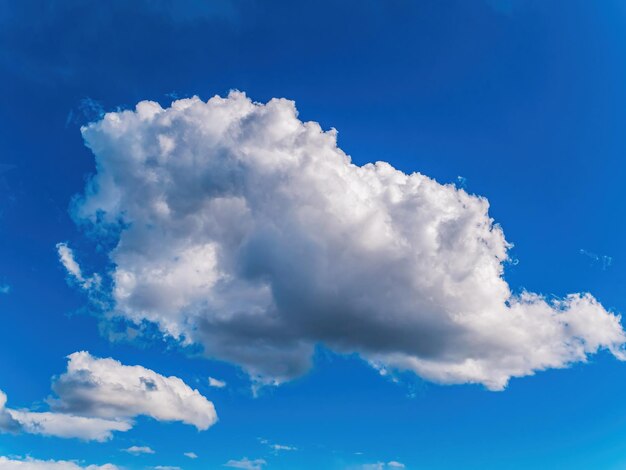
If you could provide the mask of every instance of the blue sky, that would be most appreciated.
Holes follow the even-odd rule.
[[[514,299],[526,291],[543,295],[548,303],[572,293],[590,293],[602,304],[601,318],[626,311],[626,228],[623,215],[626,143],[626,9],[622,2],[452,1],[261,2],[257,1],[42,1],[0,2],[0,319],[0,389],[8,396],[7,409],[103,417],[102,402],[81,410],[62,383],[86,385],[69,372],[67,356],[77,351],[118,361],[123,375],[135,364],[166,377],[176,376],[206,399],[196,407],[164,420],[157,411],[129,411],[109,418],[134,421],[134,428],[101,441],[34,434],[25,429],[0,434],[0,466],[27,459],[65,461],[140,469],[172,466],[188,469],[220,468],[329,469],[392,468],[395,461],[410,469],[505,468],[623,468],[626,464],[626,374],[605,341],[598,352],[562,358],[559,368],[516,353],[527,369],[513,376],[503,391],[488,390],[495,365],[485,343],[468,333],[471,350],[419,321],[413,341],[390,327],[390,344],[425,344],[416,357],[436,357],[440,348],[454,358],[489,357],[485,379],[445,379],[437,372],[401,367],[368,335],[354,333],[361,320],[393,318],[396,306],[424,296],[391,266],[387,279],[372,280],[378,265],[366,257],[362,265],[336,264],[334,256],[295,257],[302,245],[266,260],[262,232],[243,254],[269,270],[276,310],[318,297],[308,263],[323,258],[338,275],[324,280],[345,287],[341,305],[354,306],[365,295],[367,316],[356,307],[353,318],[315,303],[278,332],[313,349],[312,366],[285,377],[280,386],[258,384],[251,369],[271,381],[273,366],[296,359],[286,348],[276,360],[260,362],[265,350],[251,348],[252,358],[244,357],[244,335],[225,337],[238,325],[216,328],[185,345],[149,315],[179,313],[191,324],[190,307],[169,311],[146,280],[147,303],[127,303],[115,297],[112,276],[123,271],[144,272],[133,256],[146,250],[145,263],[166,255],[186,259],[181,249],[199,241],[156,222],[154,231],[132,232],[138,224],[110,229],[79,214],[81,204],[145,219],[131,205],[152,203],[148,193],[132,193],[150,167],[127,168],[123,162],[127,143],[102,127],[82,136],[80,127],[149,99],[168,109],[172,101],[197,95],[204,101],[239,89],[258,104],[280,97],[295,101],[300,121],[317,121],[323,130],[338,129],[337,144],[358,165],[383,160],[405,174],[418,172],[437,181],[436,194],[457,195],[452,185],[489,200],[489,213],[514,245],[501,265]],[[258,209],[254,223],[280,223],[303,207],[301,194],[282,199],[272,190],[252,192],[269,181],[261,177],[245,194],[267,194],[270,209]],[[106,171],[116,175],[126,206],[112,208],[85,187],[91,177]],[[219,142],[233,156],[249,143],[278,159],[283,153],[263,146],[272,135],[260,117],[249,135],[258,141]],[[82,282],[59,261],[58,243],[66,243],[81,269]],[[445,271],[467,253],[458,245],[431,262]],[[205,412],[210,401],[220,420],[203,431],[189,418]],[[318,233],[330,253],[336,246],[324,236],[335,228],[306,221],[297,230]],[[464,297],[455,290],[429,305],[436,316],[453,310],[450,298]],[[193,204],[196,187],[175,184],[169,196]],[[395,228],[414,232],[428,222],[419,216],[413,225],[389,211]],[[206,121],[189,115],[189,123],[172,131],[175,139],[196,131]],[[219,188],[236,168],[226,165],[223,176],[210,167],[208,184]],[[367,240],[349,229],[341,240],[342,253]],[[153,136],[156,123],[123,131],[123,138]],[[411,239],[404,255],[422,266],[419,241]],[[578,333],[557,343],[568,344],[595,327],[583,314]],[[120,334],[133,314],[143,324],[137,336]],[[206,159],[185,168],[188,182],[214,154],[197,150]],[[465,207],[439,205],[437,211],[476,209],[479,199],[472,196]],[[281,291],[284,272],[303,285]],[[95,272],[103,278],[99,288],[81,286]],[[288,177],[323,184],[297,168]],[[253,326],[245,330],[249,342],[266,334]],[[133,455],[123,449],[149,446],[155,453]],[[317,143],[295,149],[320,158]],[[226,229],[221,247],[237,233],[238,224]],[[288,230],[270,242],[300,239]],[[194,309],[207,300],[190,289]],[[412,281],[438,283],[427,271]],[[60,399],[68,409],[54,408],[47,397]],[[209,376],[227,383],[223,388],[209,386]],[[365,199],[386,210],[389,206],[370,195]],[[381,360],[386,376],[367,362]],[[260,167],[240,177],[260,178]],[[187,292],[185,276],[175,293]],[[371,286],[385,286],[371,299]],[[124,174],[137,178],[124,187]],[[329,199],[344,189],[331,187]],[[468,288],[467,305],[476,299]],[[536,340],[548,349],[555,344]]]

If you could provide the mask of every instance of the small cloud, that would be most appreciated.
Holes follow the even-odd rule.
[[[100,276],[97,274],[86,278],[83,274],[80,266],[76,260],[72,249],[65,243],[58,243],[56,246],[59,259],[62,264],[68,273],[83,289],[88,290],[94,287],[96,288],[100,286],[101,280]]]
[[[222,381],[212,377],[210,377],[208,378],[209,386],[217,388],[223,388],[227,385],[225,381]]]
[[[154,450],[147,446],[132,446],[126,449],[123,449],[123,451],[134,455],[147,454],[154,454],[155,452]]]
[[[94,357],[84,350],[70,355],[66,372],[54,378],[52,386],[56,396],[46,400],[52,410],[41,412],[6,407],[7,396],[0,390],[0,432],[25,433],[104,442],[111,439],[113,432],[125,432],[131,429],[137,416],[148,416],[158,421],[179,421],[196,427],[199,431],[206,430],[217,421],[214,405],[196,390],[192,389],[179,378],[172,376],[166,377],[139,365],[127,366],[111,358],[102,359]],[[133,455],[155,453],[150,447],[133,446],[122,450]]]
[[[185,456],[191,459],[196,459],[199,457],[193,452],[185,452],[184,455]]]
[[[268,463],[264,459],[260,459],[250,460],[244,457],[243,459],[239,460],[230,460],[223,465],[226,467],[241,469],[246,470],[260,470]]]
[[[278,444],[271,444],[270,446],[273,450],[277,452],[280,451],[294,451],[298,449],[296,447]]]
[[[111,438],[113,431],[125,432],[131,429],[132,425],[127,421],[84,416],[78,416],[52,412],[34,412],[24,409],[16,409],[6,408],[7,396],[0,389],[0,432],[37,434],[65,438],[79,438],[87,441],[92,440],[103,442]]]
[[[0,284],[0,294],[9,294],[11,290],[11,288],[10,286],[6,284],[2,284],[1,286]]]
[[[56,246],[60,261],[68,272],[68,273],[74,277],[78,280],[83,280],[81,269],[79,265],[75,260],[73,252],[66,243],[58,243]]]
[[[362,465],[354,467],[350,467],[350,470],[390,470],[403,469],[407,467],[403,463],[396,461],[390,461],[386,463],[384,462],[379,462],[367,464]]]
[[[85,414],[131,420],[140,415],[151,417],[159,421],[179,421],[194,426],[200,431],[205,430],[217,422],[217,415],[213,404],[197,391],[188,386],[180,378],[172,376],[167,377],[139,365],[128,366],[111,358],[102,358],[94,357],[86,351],[79,351],[68,356],[69,361],[66,372],[55,378],[52,388],[58,397],[49,401],[53,408],[69,413],[80,415]]]
[[[281,451],[294,451],[299,450],[295,447],[293,446],[271,443],[268,439],[262,438],[258,438],[259,442],[264,445],[268,446],[275,453],[277,453]]]

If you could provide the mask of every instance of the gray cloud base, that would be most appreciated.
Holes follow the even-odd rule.
[[[15,433],[21,431],[21,426],[19,422],[12,417],[10,410],[6,409],[7,396],[4,392],[0,391],[0,432],[6,432]]]
[[[166,110],[155,102],[141,101],[134,110],[111,113],[82,129],[85,141],[96,157],[97,172],[74,207],[76,219],[118,240],[111,253],[113,313],[137,322],[147,320],[156,323],[165,334],[204,346],[207,355],[240,364],[262,384],[288,380],[309,370],[314,344],[322,343],[338,352],[357,352],[378,368],[406,369],[438,383],[480,383],[494,390],[503,389],[511,377],[525,376],[546,368],[565,367],[604,347],[623,360],[624,333],[619,317],[607,311],[589,294],[576,294],[552,303],[535,294],[513,295],[502,274],[509,246],[500,227],[488,216],[489,201],[418,173],[406,174],[383,162],[358,166],[337,146],[335,130],[324,132],[316,122],[300,122],[293,102],[276,98],[265,104],[254,103],[241,92],[233,92],[226,98],[216,96],[205,103],[197,98],[174,101]]]

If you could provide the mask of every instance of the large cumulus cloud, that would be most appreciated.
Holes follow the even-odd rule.
[[[622,360],[625,336],[618,317],[605,310],[590,294],[575,294],[556,302],[534,294],[513,295],[502,274],[509,246],[500,227],[489,217],[487,200],[418,173],[406,174],[383,162],[358,166],[337,146],[335,130],[323,131],[316,122],[300,122],[293,102],[277,98],[265,104],[254,103],[243,94],[235,91],[225,98],[215,96],[206,103],[197,98],[176,101],[166,110],[155,102],[142,101],[132,110],[105,114],[105,118],[82,129],[84,139],[95,155],[98,170],[75,207],[75,217],[105,236],[116,236],[116,246],[110,251],[113,313],[137,322],[146,320],[156,323],[165,334],[202,345],[208,355],[240,364],[258,381],[284,381],[307,371],[314,345],[321,343],[340,352],[357,352],[378,367],[407,369],[438,383],[481,383],[492,389],[503,389],[510,378],[586,360],[587,355],[605,347]]]

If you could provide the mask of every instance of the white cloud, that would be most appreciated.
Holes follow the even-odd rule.
[[[250,460],[248,458],[244,458],[240,460],[230,460],[223,466],[227,467],[248,470],[261,470],[268,463],[264,459],[260,459]]]
[[[68,438],[102,441],[110,439],[114,431],[125,432],[132,428],[134,418],[140,415],[149,416],[159,421],[178,421],[195,426],[199,430],[205,430],[218,420],[213,404],[196,390],[192,389],[176,376],[166,377],[141,366],[126,366],[115,360],[95,358],[85,351],[73,353],[69,357],[67,371],[54,380],[52,387],[58,397],[47,399],[52,411],[42,412],[6,408],[6,395],[0,390],[0,432],[22,432]],[[151,448],[134,446],[126,450],[132,453],[153,453]]]
[[[21,459],[11,458],[0,456],[0,469],[3,470],[121,470],[115,465],[111,464],[82,466],[75,462],[71,461],[38,460],[28,457]]]
[[[0,286],[0,294],[9,294],[11,290],[11,287],[7,284],[3,284],[1,285]]]
[[[296,447],[287,445],[272,443],[267,439],[263,438],[259,438],[259,442],[262,444],[266,445],[275,453],[277,453],[281,451],[294,451],[298,449]]]
[[[81,281],[83,280],[81,269],[74,257],[73,252],[67,245],[66,243],[58,243],[56,246],[60,261],[68,272],[71,275],[78,280]]]
[[[197,459],[198,457],[196,453],[192,452],[185,452],[184,455],[185,456],[191,459]]]
[[[109,439],[114,431],[127,431],[133,426],[125,421],[77,416],[48,412],[36,412],[6,408],[7,396],[0,390],[0,431],[17,433],[22,432],[67,438],[79,438],[85,440],[103,441]]]
[[[243,93],[233,92],[226,98],[215,97],[205,103],[197,98],[175,101],[167,110],[152,102],[140,102],[135,110],[107,114],[101,121],[82,128],[84,139],[96,156],[98,171],[74,209],[78,220],[92,223],[96,231],[120,237],[112,252],[114,313],[135,321],[152,320],[168,335],[203,345],[207,355],[240,364],[261,384],[288,380],[309,370],[314,344],[321,343],[339,352],[357,352],[378,368],[409,370],[438,383],[480,383],[493,390],[504,389],[510,378],[531,375],[540,370],[565,367],[605,348],[622,360],[625,337],[619,317],[607,311],[589,294],[574,294],[556,302],[531,293],[513,294],[502,273],[509,246],[500,227],[488,216],[489,201],[451,185],[443,185],[419,173],[405,174],[383,161],[358,167],[336,144],[336,130],[323,132],[317,123],[299,121],[293,102],[275,99],[264,105],[251,102]],[[64,262],[70,272],[78,270],[66,257]]]
[[[292,446],[277,444],[270,444],[270,448],[276,452],[281,451],[293,451],[297,450],[297,448]]]
[[[386,463],[384,462],[379,462],[350,467],[351,470],[388,470],[401,469],[406,468],[405,465],[397,461],[390,461]]]
[[[134,455],[145,454],[154,454],[155,452],[154,450],[147,446],[132,446],[126,449],[122,449],[126,452]]]
[[[14,419],[11,413],[11,410],[6,409],[7,396],[4,392],[0,390],[0,432],[17,432],[21,430],[21,426],[19,422]]]
[[[217,379],[212,377],[207,378],[209,382],[209,386],[217,388],[223,388],[226,386],[226,382]]]
[[[82,351],[70,354],[66,372],[57,378],[52,387],[58,398],[48,400],[53,410],[68,413],[111,419],[130,419],[140,415],[149,416],[160,421],[178,421],[195,426],[199,430],[206,430],[218,420],[213,404],[196,390],[192,389],[179,378],[174,376],[166,377],[141,366],[126,366],[111,358],[102,359],[91,356],[88,352]]]
[[[58,243],[56,246],[60,261],[72,278],[79,283],[79,285],[85,289],[95,288],[100,285],[101,279],[98,274],[88,277],[84,276],[80,267],[74,256],[72,249],[65,243]]]
[[[20,425],[20,431],[32,434],[38,434],[66,438],[76,438],[84,440],[106,441],[111,438],[114,431],[124,432],[132,429],[132,423],[124,420],[116,419],[105,419],[94,417],[78,416],[61,413],[47,412],[35,412],[24,410],[9,410],[11,415]]]

